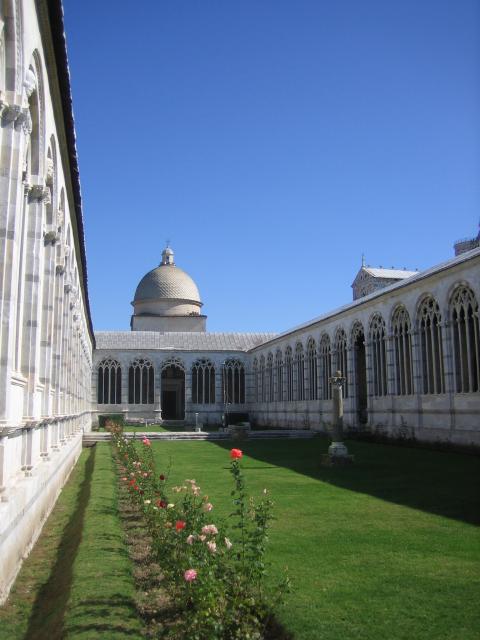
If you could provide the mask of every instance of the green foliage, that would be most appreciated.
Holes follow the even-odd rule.
[[[213,506],[194,479],[184,480],[182,484],[170,487],[168,482],[169,468],[158,474],[150,441],[145,436],[140,447],[124,437],[120,429],[113,429],[113,436],[121,466],[122,480],[128,487],[132,501],[141,508],[150,534],[153,540],[153,553],[161,568],[168,592],[181,607],[182,614],[177,621],[176,630],[182,637],[203,640],[228,639],[261,639],[272,608],[273,593],[265,586],[265,557],[268,529],[273,505],[264,491],[257,503],[247,496],[245,481],[238,457],[231,461],[230,470],[235,484],[231,495],[234,508],[230,520],[211,516]],[[286,590],[289,582],[284,580],[277,587],[275,593],[276,601]],[[241,456],[241,451],[233,449],[232,455]]]
[[[108,423],[113,423],[119,426],[124,426],[124,414],[103,414],[98,416],[98,426],[102,429],[106,427]]]

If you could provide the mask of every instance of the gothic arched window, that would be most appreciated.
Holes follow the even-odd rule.
[[[121,367],[119,362],[110,358],[106,358],[98,365],[97,392],[97,400],[98,404],[121,404]]]
[[[348,361],[347,338],[345,331],[341,328],[336,331],[334,347],[336,363],[336,370],[340,371],[345,380],[343,387],[343,397],[348,398]]]
[[[375,314],[370,323],[370,340],[372,363],[372,372],[373,396],[383,396],[387,395],[387,379],[386,356],[386,333],[385,322],[380,314]]]
[[[287,391],[286,396],[287,401],[293,401],[294,397],[293,372],[293,358],[291,346],[287,346],[285,353],[285,364],[286,386]]]
[[[266,371],[266,398],[267,402],[272,402],[274,399],[274,388],[273,365],[273,354],[269,353],[267,358]]]
[[[211,404],[215,403],[215,368],[212,362],[205,358],[203,358],[196,361],[192,366],[192,400],[193,404]]]
[[[138,358],[132,362],[129,368],[129,404],[154,404],[154,369],[152,364],[148,359],[142,358]]]
[[[469,393],[480,391],[480,350],[479,317],[478,303],[473,292],[466,286],[460,286],[455,290],[450,303],[451,325],[454,361],[455,389],[457,393]]]
[[[411,395],[413,392],[413,373],[411,335],[411,326],[409,314],[403,306],[398,306],[394,312],[392,319],[393,347],[393,351],[395,366],[395,382],[397,395]]]
[[[258,402],[259,401],[258,390],[258,381],[259,377],[258,372],[258,361],[256,357],[253,362],[252,368],[253,374],[253,396],[254,402]]]
[[[320,359],[320,381],[321,399],[326,400],[331,399],[331,387],[330,382],[332,365],[331,360],[331,345],[329,336],[325,334],[321,338],[319,347]]]
[[[295,353],[296,383],[296,400],[300,401],[305,399],[305,383],[304,376],[305,374],[304,369],[304,353],[303,346],[300,342],[296,344]]]
[[[443,353],[442,343],[441,318],[439,307],[435,299],[431,297],[427,297],[423,301],[420,306],[417,314],[420,346],[422,385],[422,390],[424,394],[439,394],[444,392]]]
[[[283,401],[283,359],[281,350],[277,350],[275,358],[275,380],[276,384],[275,389],[275,401]]]
[[[265,358],[263,355],[260,357],[259,372],[259,383],[258,396],[260,402],[266,402],[266,396],[265,373]]]
[[[318,376],[317,355],[316,344],[314,338],[309,338],[307,345],[307,351],[308,373],[309,386],[308,397],[309,400],[318,400]]]
[[[224,402],[227,404],[245,404],[245,369],[243,363],[236,359],[227,359],[223,365],[223,386]]]

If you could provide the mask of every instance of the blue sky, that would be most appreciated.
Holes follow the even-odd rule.
[[[141,277],[159,263],[166,239],[170,239],[178,265],[187,271],[199,286],[210,331],[281,331],[350,301],[352,283],[364,252],[368,264],[423,269],[452,257],[454,240],[477,233],[480,206],[480,4],[477,0],[338,0],[140,0],[135,3],[118,0],[64,0],[85,220],[90,294],[95,329],[128,329],[134,292]]]

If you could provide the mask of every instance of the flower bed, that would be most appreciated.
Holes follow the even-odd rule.
[[[185,480],[181,486],[169,487],[168,468],[159,474],[155,466],[149,439],[145,436],[140,447],[124,437],[121,428],[113,427],[112,434],[119,462],[122,482],[127,488],[131,500],[141,511],[151,539],[152,561],[158,562],[163,576],[163,587],[182,613],[176,618],[171,633],[194,639],[265,639],[271,616],[273,595],[265,586],[265,556],[269,523],[272,517],[272,504],[266,488],[255,502],[247,494],[241,464],[242,452],[238,448],[230,451],[230,470],[233,482],[231,494],[234,509],[227,520],[215,518],[213,504],[193,479]],[[288,577],[274,591],[276,605],[288,588]]]

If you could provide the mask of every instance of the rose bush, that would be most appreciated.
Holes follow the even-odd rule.
[[[265,490],[256,502],[248,497],[240,463],[243,453],[239,448],[230,450],[230,469],[234,484],[232,491],[233,511],[227,522],[218,518],[212,521],[213,504],[194,479],[185,480],[180,486],[168,487],[168,470],[158,474],[156,468],[150,440],[145,435],[139,444],[125,438],[120,428],[111,430],[120,466],[121,481],[125,483],[132,501],[142,510],[145,522],[153,541],[153,551],[160,566],[169,591],[183,613],[176,625],[176,632],[187,638],[202,640],[229,639],[262,639],[266,621],[271,611],[272,594],[265,586],[265,556],[269,524],[272,518],[272,503]],[[289,583],[286,579],[274,592],[276,603],[280,592],[284,592]]]

